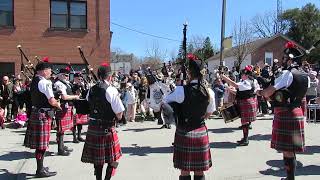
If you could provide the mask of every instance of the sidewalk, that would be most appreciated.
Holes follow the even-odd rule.
[[[213,180],[277,180],[285,176],[281,154],[270,148],[270,144],[272,121],[272,117],[260,117],[253,125],[253,129],[250,133],[250,144],[246,147],[237,147],[235,142],[242,137],[242,131],[237,128],[240,124],[240,120],[229,124],[225,124],[222,119],[212,119],[207,121],[209,136],[211,142],[213,166],[206,174],[206,179]],[[114,180],[177,180],[179,175],[179,171],[173,168],[172,157],[172,144],[174,136],[174,125],[172,129],[162,129],[154,122],[147,121],[143,123],[138,122],[132,123],[118,129],[121,146],[122,146],[123,156],[121,160]],[[3,142],[0,148],[0,180],[17,180],[32,179],[35,172],[36,165],[33,152],[27,149],[22,146],[25,129],[11,129],[7,128],[4,130],[0,130],[0,141]],[[51,141],[52,141],[45,159],[45,166],[49,166],[51,170],[57,171],[59,175],[46,179],[55,180],[86,180],[95,179],[93,172],[93,165],[81,163],[80,159],[83,147],[83,143],[77,144],[72,144],[72,134],[65,136],[66,144],[74,149],[71,156],[66,157],[56,156],[57,146],[55,142],[55,133],[52,131]],[[319,136],[320,124],[315,124],[311,123],[306,125],[306,135],[307,153],[297,155],[298,162],[297,180],[315,180],[320,179],[320,140]]]

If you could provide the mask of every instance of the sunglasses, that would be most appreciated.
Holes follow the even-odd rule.
[[[65,77],[69,77],[69,75],[68,74],[64,74]]]

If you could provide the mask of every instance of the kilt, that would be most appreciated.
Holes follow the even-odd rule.
[[[205,125],[197,129],[192,130],[184,129],[177,127],[175,135],[174,144],[174,152],[173,159],[174,167],[181,170],[190,171],[207,171],[212,165],[211,154],[210,150],[209,139],[207,131],[207,127]]]
[[[31,113],[31,117],[28,121],[28,123],[24,141],[24,146],[25,146],[31,149],[46,150],[48,147],[50,138],[51,124],[51,118],[45,114],[41,114],[36,111],[32,111]]]
[[[286,107],[277,107],[274,109],[274,113],[273,128],[272,133],[271,148],[275,149],[279,151],[298,152],[303,152],[305,149],[304,123],[304,118],[301,108],[298,108],[290,109]]]
[[[56,113],[57,127],[58,127],[57,130],[59,133],[63,133],[68,130],[71,130],[73,127],[73,114],[72,110],[73,106],[69,106],[68,108],[63,107],[61,111],[57,111]]]
[[[111,163],[117,161],[122,155],[122,153],[119,141],[118,136],[115,129],[114,128],[110,128],[108,133],[105,133],[104,129],[98,126],[93,126],[89,124],[89,125],[83,150],[82,154],[81,161],[85,163],[89,163],[97,165],[102,165],[106,163]]]
[[[242,125],[247,124],[256,120],[257,110],[256,111],[257,105],[256,105],[257,103],[256,98],[252,97],[254,98],[242,99],[238,100],[238,105],[240,110],[241,116],[241,123]]]
[[[74,125],[84,125],[88,124],[88,115],[81,114],[77,114],[75,115],[74,116]]]

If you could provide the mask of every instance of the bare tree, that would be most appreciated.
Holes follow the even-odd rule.
[[[256,16],[251,19],[251,23],[253,30],[253,31],[258,37],[263,38],[267,37],[271,37],[279,33],[283,33],[285,29],[284,23],[283,25],[281,22],[281,18],[280,20],[277,16],[277,13],[274,11],[269,11],[271,12],[267,12],[262,15],[261,14],[257,14]]]
[[[155,60],[164,61],[167,57],[167,50],[162,50],[159,45],[158,41],[153,41],[150,46],[149,44],[146,50],[146,53],[148,58],[151,58]]]
[[[251,51],[253,48],[252,43],[253,37],[252,32],[248,23],[247,22],[243,22],[240,17],[240,19],[239,23],[235,23],[233,35],[234,48],[233,49],[233,56],[237,57],[236,58],[236,67],[239,69],[242,63],[251,52]]]
[[[205,41],[206,37],[205,37],[198,35],[195,35],[191,36],[189,41],[187,42],[190,44],[191,44],[194,50],[202,49]]]

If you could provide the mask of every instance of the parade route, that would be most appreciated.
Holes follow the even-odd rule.
[[[283,168],[282,154],[278,153],[274,150],[270,148],[270,143],[272,123],[271,116],[260,118],[253,125],[253,130],[250,131],[250,144],[246,147],[237,147],[235,142],[242,137],[242,131],[238,129],[240,122],[239,120],[229,124],[225,124],[222,119],[211,119],[206,122],[209,134],[213,164],[213,166],[206,174],[206,179],[213,180],[278,180],[286,175]],[[123,154],[114,180],[174,180],[178,179],[179,171],[173,168],[172,157],[172,144],[174,136],[175,128],[169,129],[160,129],[159,125],[152,121],[146,121],[142,123],[138,122],[130,123],[125,126],[118,128],[119,136]],[[33,179],[35,172],[36,165],[34,157],[34,152],[22,146],[25,130],[25,128],[17,129],[6,128],[0,131],[0,140],[2,144],[0,147],[0,180],[18,180]],[[95,179],[93,172],[93,166],[90,164],[85,164],[80,161],[83,145],[85,143],[73,144],[71,132],[65,136],[66,145],[74,149],[70,156],[65,157],[61,156],[57,156],[57,145],[55,141],[55,134],[52,130],[50,146],[45,159],[45,165],[58,172],[57,176],[46,179],[55,180],[86,180]],[[297,155],[298,166],[296,180],[315,180],[320,179],[320,141],[319,136],[320,124],[308,123],[305,124],[307,152]]]

